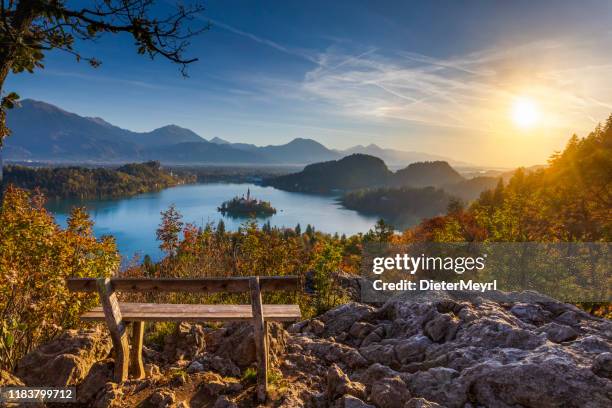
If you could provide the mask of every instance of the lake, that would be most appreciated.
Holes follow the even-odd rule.
[[[336,197],[313,195],[282,191],[272,187],[264,187],[253,184],[240,184],[214,183],[177,186],[158,192],[142,194],[127,198],[103,200],[72,200],[50,201],[46,207],[55,214],[57,222],[64,227],[70,210],[74,205],[85,206],[94,222],[95,235],[113,235],[123,257],[130,258],[136,254],[142,256],[148,254],[158,260],[162,255],[155,237],[155,232],[160,222],[160,213],[174,203],[184,220],[201,227],[210,221],[216,225],[219,220],[223,218],[227,230],[237,230],[247,219],[222,216],[216,208],[223,202],[235,196],[246,194],[248,187],[253,197],[270,202],[278,210],[275,215],[265,218],[257,218],[260,225],[270,220],[271,225],[281,227],[294,227],[299,223],[304,231],[307,224],[312,224],[318,231],[351,235],[360,232],[367,232],[375,223],[378,217],[362,215],[338,205]]]

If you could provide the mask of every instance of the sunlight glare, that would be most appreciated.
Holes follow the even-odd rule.
[[[539,112],[538,108],[536,104],[532,99],[525,97],[518,97],[514,102],[512,109],[512,118],[514,123],[518,126],[522,128],[529,128],[534,126],[537,122],[539,118]]]

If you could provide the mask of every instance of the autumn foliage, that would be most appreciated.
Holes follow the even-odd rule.
[[[98,240],[93,236],[92,223],[83,208],[73,208],[66,230],[59,227],[50,213],[43,208],[44,198],[38,194],[32,194],[10,186],[5,193],[3,206],[0,210],[0,368],[10,369],[20,357],[41,343],[55,336],[63,330],[77,325],[79,314],[96,303],[95,297],[68,293],[64,279],[69,276],[84,277],[108,276],[118,269],[119,258],[113,237],[108,237]]]

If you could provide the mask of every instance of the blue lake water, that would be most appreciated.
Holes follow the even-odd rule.
[[[136,254],[142,256],[149,254],[156,260],[161,256],[155,236],[155,232],[160,222],[160,212],[174,204],[183,217],[184,222],[189,222],[201,227],[210,221],[215,224],[223,218],[227,230],[236,230],[246,220],[222,216],[216,209],[223,202],[235,196],[245,194],[249,187],[253,197],[271,202],[277,210],[276,214],[267,218],[257,218],[260,225],[270,220],[271,225],[281,227],[293,227],[299,223],[304,231],[307,224],[314,225],[318,231],[351,235],[360,232],[367,232],[376,223],[376,217],[363,215],[351,210],[347,210],[338,204],[335,197],[312,195],[282,191],[271,187],[264,187],[253,184],[236,184],[216,183],[180,186],[153,193],[148,193],[122,199],[104,200],[66,200],[48,203],[48,209],[54,213],[59,224],[64,226],[71,207],[77,205],[86,207],[95,224],[94,229],[97,236],[106,235],[113,235],[116,239],[119,250],[124,257],[130,258]]]

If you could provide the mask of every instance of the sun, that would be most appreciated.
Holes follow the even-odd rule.
[[[540,113],[537,105],[535,101],[527,97],[519,97],[514,102],[512,108],[512,120],[518,127],[525,128],[530,128],[537,124],[537,123],[540,118]]]

